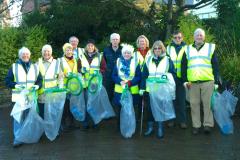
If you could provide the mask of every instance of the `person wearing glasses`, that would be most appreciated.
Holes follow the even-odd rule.
[[[214,84],[219,84],[219,75],[218,62],[215,50],[215,44],[205,42],[205,30],[199,28],[194,31],[194,43],[189,45],[185,48],[185,52],[182,58],[181,70],[183,79],[185,83],[184,84],[189,90],[189,94],[192,122],[193,127],[192,132],[194,135],[198,134],[202,125],[203,125],[204,133],[208,135],[211,131],[211,128],[214,127],[214,122],[213,115],[212,111],[210,107],[211,101],[211,97],[214,90]],[[203,107],[203,124],[201,121],[201,116],[200,103]]]
[[[165,47],[162,41],[158,40],[159,41],[155,41],[150,51],[151,55],[147,58],[143,67],[142,76],[139,94],[142,95],[144,94],[147,110],[147,131],[143,134],[146,136],[150,136],[153,132],[154,131],[153,127],[154,123],[154,119],[151,107],[150,105],[149,88],[148,84],[146,82],[147,78],[160,78],[162,74],[171,73],[175,80],[176,74],[174,66],[174,65],[171,59],[167,56]],[[163,128],[163,122],[159,121],[158,124],[158,128],[157,137],[161,139],[164,135]]]
[[[84,52],[84,48],[80,48],[78,47],[79,41],[79,39],[75,36],[71,36],[69,39],[69,43],[72,45],[73,49],[73,56],[77,61],[79,59],[79,55],[80,55]]]
[[[170,56],[170,57],[174,64],[175,69],[177,73],[176,84],[176,99],[174,100],[174,104],[176,116],[176,123],[178,123],[182,129],[186,129],[187,127],[186,107],[185,99],[186,95],[186,93],[185,89],[183,85],[183,82],[181,74],[181,62],[182,58],[185,48],[186,44],[183,40],[183,34],[179,31],[175,31],[173,34],[173,38],[171,43],[167,46],[167,55]],[[168,124],[168,127],[172,127],[175,125],[174,121],[170,121]]]

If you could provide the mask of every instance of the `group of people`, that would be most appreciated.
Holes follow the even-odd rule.
[[[172,41],[166,48],[161,40],[156,40],[150,48],[148,37],[141,35],[136,40],[136,49],[132,46],[128,44],[124,44],[120,45],[120,35],[116,33],[110,34],[110,45],[104,49],[103,53],[99,52],[94,40],[89,39],[84,49],[78,47],[79,39],[74,36],[70,37],[69,42],[63,45],[63,57],[56,59],[53,58],[51,46],[47,44],[42,47],[42,57],[34,64],[30,59],[31,53],[29,49],[23,46],[18,53],[19,58],[12,66],[9,70],[5,80],[7,87],[12,88],[12,98],[13,106],[17,101],[21,93],[21,88],[32,89],[38,90],[38,105],[40,118],[44,119],[45,90],[51,88],[65,88],[70,74],[71,73],[81,75],[83,81],[83,89],[85,92],[88,87],[88,82],[91,75],[98,73],[103,76],[103,84],[106,88],[109,99],[114,108],[117,113],[118,125],[120,125],[120,110],[122,106],[121,102],[122,94],[127,87],[132,95],[133,105],[137,114],[137,119],[140,119],[141,112],[143,105],[146,109],[147,115],[147,129],[144,133],[145,136],[150,136],[154,130],[154,123],[156,120],[158,126],[157,135],[160,139],[164,137],[164,128],[163,122],[166,121],[168,126],[178,125],[183,129],[187,129],[186,103],[186,89],[189,91],[192,122],[192,134],[198,134],[203,124],[204,133],[210,133],[211,129],[214,125],[213,115],[210,108],[211,96],[218,79],[218,64],[214,44],[205,42],[205,33],[203,29],[199,28],[194,31],[194,43],[187,45],[183,40],[183,34],[179,31],[174,32]],[[66,131],[75,126],[75,119],[70,110],[70,98],[71,94],[67,94],[65,101],[59,130]],[[13,130],[15,137],[23,122],[19,122],[14,119]],[[87,114],[82,122],[84,128],[88,129],[90,127],[89,118]],[[172,102],[174,107],[174,112],[170,117],[164,110],[171,106]],[[171,103],[159,103],[163,101],[154,101],[159,98],[157,94]],[[168,94],[165,87],[168,82],[168,87],[173,88],[174,93]],[[204,114],[203,123],[201,122],[200,109],[201,104],[203,107]],[[14,138],[13,147],[19,146],[23,143]],[[153,87],[153,83],[159,83],[158,87]],[[157,119],[157,112],[162,112]],[[160,110],[153,107],[159,105]],[[161,116],[167,116],[171,118],[161,118]],[[95,123],[92,127],[97,127]]]

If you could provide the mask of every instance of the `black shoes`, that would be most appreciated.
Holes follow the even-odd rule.
[[[210,134],[211,132],[211,127],[207,126],[204,126],[204,130],[203,128],[205,134]]]
[[[199,134],[200,130],[200,128],[197,128],[193,127],[192,132],[193,135],[195,135]]]
[[[203,130],[205,134],[210,134],[211,132],[211,127],[207,126],[204,126]],[[193,127],[192,132],[193,135],[195,135],[199,134],[200,130],[200,128],[197,128]]]
[[[187,129],[187,124],[185,123],[180,123],[180,128],[183,129]]]

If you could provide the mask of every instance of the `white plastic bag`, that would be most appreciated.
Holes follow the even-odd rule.
[[[26,90],[22,90],[19,96],[18,100],[15,104],[10,114],[18,123],[20,123],[22,119],[22,115],[23,111],[29,108],[34,104],[31,104],[35,102],[31,101],[30,100],[28,97],[29,91],[25,89]]]

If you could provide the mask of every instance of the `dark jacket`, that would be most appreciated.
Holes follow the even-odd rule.
[[[7,75],[5,79],[5,83],[8,88],[14,89],[16,84],[18,83],[14,82],[14,76],[12,66],[11,67],[8,71]],[[19,60],[16,61],[16,63],[21,64],[23,67],[26,73],[27,73],[32,63],[30,60],[28,63],[26,63],[19,59]],[[35,83],[35,85],[38,85],[40,89],[42,86],[42,81],[43,79],[41,73],[39,72],[37,79]]]
[[[146,79],[147,79],[149,75],[149,71],[147,67],[147,66],[146,62],[143,67],[142,76],[141,75],[142,79],[141,77],[140,89],[141,89],[145,90],[146,88]],[[169,57],[168,60],[169,58],[169,68],[168,72],[172,74],[175,81],[176,83],[176,73],[173,62],[172,61]],[[159,57],[156,59],[153,58],[152,60],[156,65],[157,66],[164,57]]]
[[[109,46],[105,48],[103,54],[106,61],[107,66],[106,73],[106,78],[111,79],[112,72],[114,67],[116,63],[117,58],[119,58],[122,54],[121,52],[122,48],[120,45],[119,47],[115,52],[112,48],[112,45],[110,44]]]
[[[134,78],[130,81],[128,83],[128,87],[134,86],[139,84],[141,80],[141,73],[140,66],[139,64],[136,68]],[[112,73],[112,80],[113,80],[115,84],[119,84],[120,86],[120,82],[123,80],[119,77],[118,72],[118,70],[117,65],[115,65]],[[120,104],[121,94],[119,93],[114,92],[114,96],[113,101],[114,104],[120,106]],[[138,93],[136,96],[134,93],[133,98],[133,103],[134,105],[139,103],[138,100],[139,102],[139,97]]]
[[[212,65],[213,72],[215,83],[216,84],[220,83],[219,82],[219,72],[218,61],[216,52],[214,51],[211,61],[211,65]],[[182,58],[181,65],[181,72],[182,78],[184,82],[188,82],[187,73],[187,67],[188,61],[186,55],[186,53],[184,53]],[[205,43],[198,49],[197,49],[198,51],[203,47]],[[193,46],[194,47],[196,48],[194,43]]]

